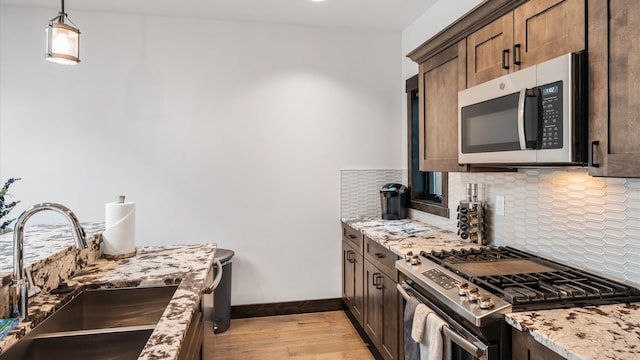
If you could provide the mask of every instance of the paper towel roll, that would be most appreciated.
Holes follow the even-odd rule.
[[[115,202],[105,204],[105,230],[102,235],[103,239],[102,246],[102,253],[108,258],[120,258],[132,256],[136,254],[135,245],[135,203],[131,202]]]

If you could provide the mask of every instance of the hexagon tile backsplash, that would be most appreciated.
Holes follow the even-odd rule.
[[[586,169],[521,169],[517,172],[501,173],[449,173],[450,220],[415,211],[411,211],[411,217],[456,231],[456,207],[459,201],[466,197],[466,183],[478,183],[482,190],[480,194],[487,203],[488,222],[490,231],[488,236],[492,244],[513,246],[567,264],[622,281],[633,286],[640,287],[640,179],[620,178],[599,178],[588,176]],[[494,214],[495,201],[498,194],[505,198],[505,216]]]

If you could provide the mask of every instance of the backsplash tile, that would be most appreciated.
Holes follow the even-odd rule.
[[[640,266],[637,259],[640,248],[640,222],[638,217],[640,205],[640,179],[608,178],[589,177],[586,169],[523,169],[515,173],[449,173],[450,193],[450,209],[452,216],[447,225],[450,230],[455,230],[455,206],[465,195],[464,190],[467,183],[476,183],[484,185],[490,223],[489,238],[493,244],[514,246],[570,265],[623,281],[635,286],[640,286]],[[493,211],[497,194],[505,197],[505,216],[496,216]]]
[[[406,171],[401,169],[343,169],[341,172],[341,218],[358,217],[381,217],[381,212],[379,190],[387,183],[393,183],[391,182],[406,184]]]
[[[488,237],[492,244],[516,247],[554,260],[625,282],[633,286],[640,287],[640,195],[640,179],[590,177],[585,169],[521,169],[517,172],[495,173],[449,173],[449,201],[450,219],[412,210],[409,217],[456,232],[456,209],[458,202],[466,197],[466,183],[479,183],[479,196],[487,202],[487,217]],[[380,216],[378,189],[385,183],[401,178],[406,185],[406,170],[342,170],[342,217]],[[497,216],[494,211],[497,194],[505,197],[505,216]]]

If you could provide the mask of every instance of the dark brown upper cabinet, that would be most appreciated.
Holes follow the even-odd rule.
[[[640,177],[640,86],[640,48],[637,43],[640,38],[640,3],[636,0],[588,0],[589,24],[589,98],[591,161],[592,165],[589,169],[589,173],[594,176],[625,177]]]
[[[466,42],[463,40],[419,65],[419,110],[420,116],[419,131],[420,147],[419,151],[421,171],[466,171],[466,165],[462,166],[458,164],[457,143],[457,128],[458,118],[457,114],[458,92],[466,88]]]
[[[495,78],[554,58],[568,53],[581,51],[586,48],[586,25],[585,0],[531,0],[468,36],[467,52],[468,66],[468,86],[472,86]]]
[[[411,52],[407,56],[419,64],[420,171],[507,171],[503,169],[490,169],[458,164],[457,152],[458,146],[458,91],[503,75],[568,53],[584,50],[586,42],[586,19],[585,0],[494,0],[483,2],[464,16]]]

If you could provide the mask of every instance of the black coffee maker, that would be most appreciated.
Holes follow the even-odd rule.
[[[401,184],[393,183],[388,183],[383,186],[380,191],[381,209],[382,219],[389,220],[396,220],[406,218],[407,214],[407,210],[409,203],[409,193],[407,187]]]

